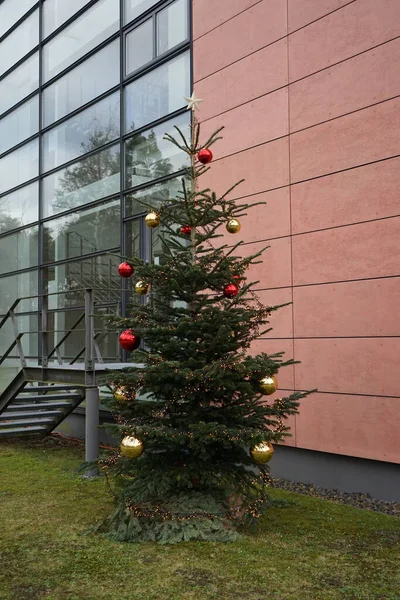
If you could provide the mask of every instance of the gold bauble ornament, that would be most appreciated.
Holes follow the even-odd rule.
[[[241,225],[239,220],[235,219],[230,219],[226,225],[226,228],[229,233],[235,234],[239,232],[241,228]]]
[[[135,399],[136,395],[135,392],[129,390],[127,387],[123,386],[119,386],[113,391],[114,399],[118,402],[128,402]]]
[[[153,212],[151,212],[145,217],[145,221],[146,225],[150,228],[155,228],[159,226],[161,221],[160,217],[157,213]]]
[[[143,453],[144,449],[143,443],[135,437],[131,436],[125,436],[122,441],[120,447],[121,454],[126,457],[132,459],[139,457]]]
[[[278,382],[275,376],[267,376],[262,378],[259,382],[259,386],[262,392],[267,395],[271,395],[271,394],[275,393],[278,388]]]
[[[270,461],[274,454],[274,450],[273,445],[269,442],[264,442],[251,448],[250,452],[251,456],[256,463],[260,464],[264,464]]]
[[[144,281],[141,280],[137,282],[135,286],[135,292],[139,294],[140,295],[144,295],[148,293],[150,289],[150,284],[149,284]]]

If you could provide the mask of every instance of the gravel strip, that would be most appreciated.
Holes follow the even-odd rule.
[[[273,487],[290,491],[311,496],[329,500],[367,510],[379,512],[394,516],[400,517],[400,503],[381,500],[376,499],[367,494],[355,492],[351,493],[345,492],[335,489],[326,489],[312,484],[300,483],[278,478],[273,478]]]

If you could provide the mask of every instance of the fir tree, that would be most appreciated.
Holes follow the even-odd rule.
[[[258,282],[245,279],[248,266],[259,263],[262,251],[244,258],[238,255],[242,241],[230,246],[221,239],[221,228],[244,215],[256,204],[238,203],[228,198],[236,184],[222,196],[200,186],[199,179],[209,168],[199,162],[199,151],[208,150],[219,138],[219,129],[204,144],[200,144],[200,126],[193,120],[189,142],[177,127],[177,137],[165,136],[188,155],[191,162],[177,197],[146,208],[156,213],[163,249],[160,264],[149,264],[135,257],[129,260],[134,268],[134,282],[141,280],[145,301],[133,301],[127,318],[109,318],[115,327],[129,331],[142,340],[142,347],[131,355],[136,364],[123,374],[113,374],[112,383],[117,388],[112,406],[117,423],[109,427],[122,438],[121,453],[100,461],[101,468],[116,473],[116,511],[109,523],[110,534],[119,541],[156,541],[170,543],[193,539],[226,541],[236,539],[238,526],[261,516],[268,505],[267,489],[270,482],[268,465],[259,461],[270,457],[272,445],[290,434],[283,420],[297,412],[298,400],[306,394],[299,392],[283,398],[266,397],[265,392],[274,392],[278,370],[294,362],[283,358],[283,353],[250,355],[251,343],[269,331],[269,317],[279,306],[263,306],[252,290]]]

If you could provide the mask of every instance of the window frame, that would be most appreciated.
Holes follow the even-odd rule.
[[[171,48],[161,54],[157,54],[157,50],[158,18],[158,14],[165,10],[179,0],[171,0],[162,4],[158,4],[126,26],[123,31],[122,54],[123,75],[124,81],[133,76],[139,76],[145,72],[153,69],[157,64],[170,59],[174,55],[179,53],[190,44],[191,38],[191,2],[188,0],[184,0],[186,5],[185,9],[187,18],[186,26],[187,36],[185,40],[183,40]],[[153,57],[151,60],[130,72],[127,72],[127,36],[142,25],[148,21],[152,21],[152,53]]]

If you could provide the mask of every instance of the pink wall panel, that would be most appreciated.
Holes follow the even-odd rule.
[[[296,443],[298,447],[372,459],[400,463],[400,412],[398,408],[399,399],[387,398],[337,395],[327,394],[315,394],[303,400],[299,414],[296,418]]]
[[[262,263],[249,266],[247,273],[247,277],[248,281],[259,281],[255,289],[265,289],[292,286],[291,267],[291,243],[290,238],[281,238],[264,243],[257,243],[245,245],[241,250],[241,255],[248,256],[257,252],[266,246],[269,246],[262,255]]]
[[[295,435],[287,443],[298,447],[400,463],[400,399],[398,376],[400,369],[400,265],[400,214],[398,196],[400,185],[400,74],[400,0],[220,0],[211,11],[205,0],[194,0],[194,77],[196,94],[205,100],[196,116],[203,122],[203,136],[224,124],[224,140],[213,148],[215,158],[201,185],[221,194],[242,177],[246,180],[230,196],[241,202],[267,201],[267,205],[249,211],[237,236],[226,234],[220,239],[230,245],[241,239],[247,243],[237,253],[245,257],[267,245],[262,264],[249,268],[247,280],[259,280],[257,293],[264,304],[294,303],[271,315],[272,331],[251,345],[251,353],[286,351],[286,360],[293,357],[302,363],[280,370],[278,397],[293,390],[318,388],[320,392],[303,401],[300,415],[289,420]]]
[[[295,131],[373,104],[393,97],[400,94],[400,38],[355,57],[293,84],[290,89],[290,123],[291,131]],[[374,85],[371,85],[371,73],[374,73]]]
[[[294,81],[318,71],[396,37],[400,35],[400,3],[396,0],[363,0],[350,3],[339,10],[294,33],[289,37],[290,81]]]
[[[400,250],[400,217],[396,217],[334,229],[325,230],[293,237],[293,285],[309,284],[323,282],[331,283],[341,281],[388,276],[398,276],[400,272],[399,254]]]
[[[321,337],[394,336],[400,336],[400,277],[394,278],[378,279],[294,288],[294,311],[295,337]]]
[[[197,96],[205,100],[201,105],[199,114],[200,120],[204,121],[216,115],[241,105],[287,84],[288,80],[287,65],[287,42],[286,38],[252,54],[200,81],[195,86]]]
[[[316,388],[321,392],[339,392],[345,394],[400,396],[400,384],[399,380],[400,364],[400,338],[369,338],[299,339],[295,340],[295,359],[301,361],[301,365],[295,365],[295,381],[297,389],[311,389]]]
[[[236,182],[243,178],[246,180],[231,194],[232,198],[248,196],[288,185],[289,181],[288,167],[289,163],[288,139],[281,139],[233,155],[213,162],[211,170],[201,179],[201,186],[209,187],[219,194],[224,193]],[[218,145],[215,145],[215,158],[218,159]]]
[[[202,138],[206,139],[219,127],[225,127],[221,134],[223,138],[218,144],[218,157],[223,157],[264,143],[288,134],[288,91],[286,87],[282,89],[268,94],[207,121],[202,125]],[[254,122],[258,122],[258,128],[253,126]]]
[[[241,240],[247,243],[270,239],[278,237],[285,237],[290,235],[290,207],[289,186],[237,200],[237,205],[257,203],[265,203],[249,209],[247,215],[240,217],[241,229],[238,234],[229,234],[223,226],[218,233],[223,236],[219,240],[221,244],[226,243],[231,246]]]
[[[293,31],[327,15],[332,12],[355,0],[288,0],[288,10],[289,32],[293,32]]]
[[[194,39],[206,33],[216,27],[256,4],[260,0],[219,0],[213,3],[211,9],[210,3],[204,0],[193,0],[193,33]]]
[[[332,227],[391,216],[399,215],[400,163],[400,157],[391,159],[308,181],[291,186],[292,228],[293,233],[297,233]]]
[[[272,327],[272,331],[265,335],[266,338],[293,338],[293,317],[292,315],[293,305],[291,304],[271,313],[269,328]],[[267,306],[272,306],[284,304],[292,302],[292,288],[285,288],[281,289],[257,291],[257,296],[262,303]]]
[[[270,44],[286,35],[287,29],[287,11],[286,2],[279,0],[263,0],[194,42],[194,56],[195,82]]]
[[[291,136],[291,171],[292,181],[296,182],[386,158],[400,154],[400,97],[369,108],[364,109],[348,115],[302,131]]]
[[[248,242],[263,240],[278,237],[282,237],[290,235],[290,206],[289,187],[285,187],[276,190],[244,198],[243,201],[250,204],[253,202],[264,202],[267,204],[249,209],[248,214],[240,219],[242,226],[242,237]]]

